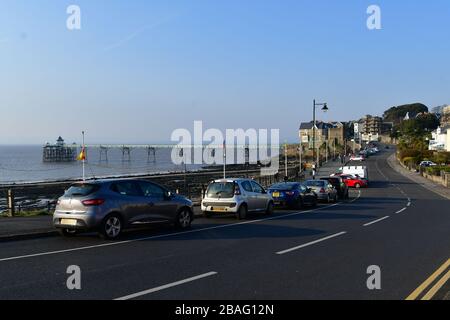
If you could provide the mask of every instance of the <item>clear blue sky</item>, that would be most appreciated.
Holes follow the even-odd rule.
[[[328,120],[356,119],[366,114],[381,114],[386,108],[403,103],[422,102],[431,107],[450,102],[450,2],[446,0],[421,1],[303,0],[197,0],[193,1],[111,0],[3,0],[0,5],[0,144],[19,143],[42,143],[62,135],[66,140],[79,142],[81,129],[87,130],[89,142],[127,143],[168,142],[172,131],[177,128],[192,128],[194,120],[203,120],[207,128],[281,128],[281,138],[296,142],[299,123],[311,119],[313,98],[330,103],[330,113],[319,117]],[[80,5],[82,12],[82,30],[69,32],[66,27],[66,7],[71,4]],[[366,27],[366,8],[372,4],[380,5],[382,12],[382,31],[369,31]]]

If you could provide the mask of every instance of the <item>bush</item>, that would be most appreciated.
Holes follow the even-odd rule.
[[[439,176],[441,175],[441,171],[448,172],[450,172],[450,167],[446,166],[436,166],[432,167],[427,167],[426,169],[426,173],[430,175]]]
[[[406,157],[402,159],[402,163],[407,166],[410,167],[410,168],[415,166],[418,162],[416,157]]]

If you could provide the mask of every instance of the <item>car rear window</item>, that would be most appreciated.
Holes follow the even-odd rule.
[[[270,187],[270,189],[275,190],[280,190],[291,191],[296,189],[300,186],[297,184],[289,184],[281,183],[279,184],[275,184]]]
[[[235,188],[235,184],[232,182],[213,182],[208,186],[207,193],[207,197],[214,198],[231,198],[234,196]]]
[[[84,197],[89,195],[99,190],[100,188],[101,187],[97,184],[76,184],[78,185],[73,185],[65,192],[64,196],[67,197]]]
[[[307,181],[306,184],[308,187],[323,187],[326,183],[326,182],[321,180],[317,180],[315,181]]]

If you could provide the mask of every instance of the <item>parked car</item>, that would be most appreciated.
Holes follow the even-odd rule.
[[[350,157],[350,161],[365,161],[365,156],[360,154],[361,155],[353,155]]]
[[[193,203],[184,197],[173,194],[165,188],[152,182],[128,179],[126,180],[102,180],[73,184],[58,201],[53,217],[53,225],[65,236],[72,236],[81,231],[97,230],[105,239],[116,239],[125,228],[138,224],[170,223],[181,229],[189,228],[193,219]]]
[[[222,179],[214,181],[209,184],[204,198],[201,204],[201,209],[205,217],[209,217],[215,213],[234,213],[238,219],[245,219],[248,212],[262,212],[266,214],[273,214],[274,202],[272,197],[263,187],[253,180],[249,179]]]
[[[321,201],[325,201],[329,203],[332,202],[337,202],[338,198],[338,194],[337,191],[330,182],[322,180],[309,180],[305,182],[307,187],[312,189],[317,196],[318,200]]]
[[[317,205],[317,195],[309,188],[303,184],[296,182],[287,182],[285,183],[280,183],[272,185],[268,189],[269,194],[271,194],[274,201],[274,206],[286,207],[300,209],[307,205],[314,207]]]
[[[350,188],[355,188],[359,189],[360,188],[367,188],[368,186],[368,180],[357,176],[347,175],[342,175],[341,177],[346,185]]]
[[[349,197],[349,189],[341,177],[337,176],[333,176],[335,177],[325,177],[320,179],[326,181],[327,181],[333,185],[337,191],[338,195],[340,199],[348,199]]]
[[[423,161],[420,163],[420,167],[428,167],[437,166],[437,164],[431,161]]]

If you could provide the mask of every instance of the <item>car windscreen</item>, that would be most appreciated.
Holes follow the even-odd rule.
[[[340,181],[338,179],[334,179],[330,178],[331,179],[320,179],[326,182],[328,182],[334,186],[338,186],[340,185]]]
[[[234,196],[235,190],[235,184],[232,182],[213,182],[208,186],[207,191],[207,197],[214,198],[231,198]]]
[[[326,183],[326,182],[321,180],[317,180],[315,181],[307,181],[306,184],[308,187],[324,187]]]
[[[72,185],[64,194],[65,197],[84,197],[89,195],[95,192],[100,189],[100,186],[96,184],[75,184],[77,185]]]

